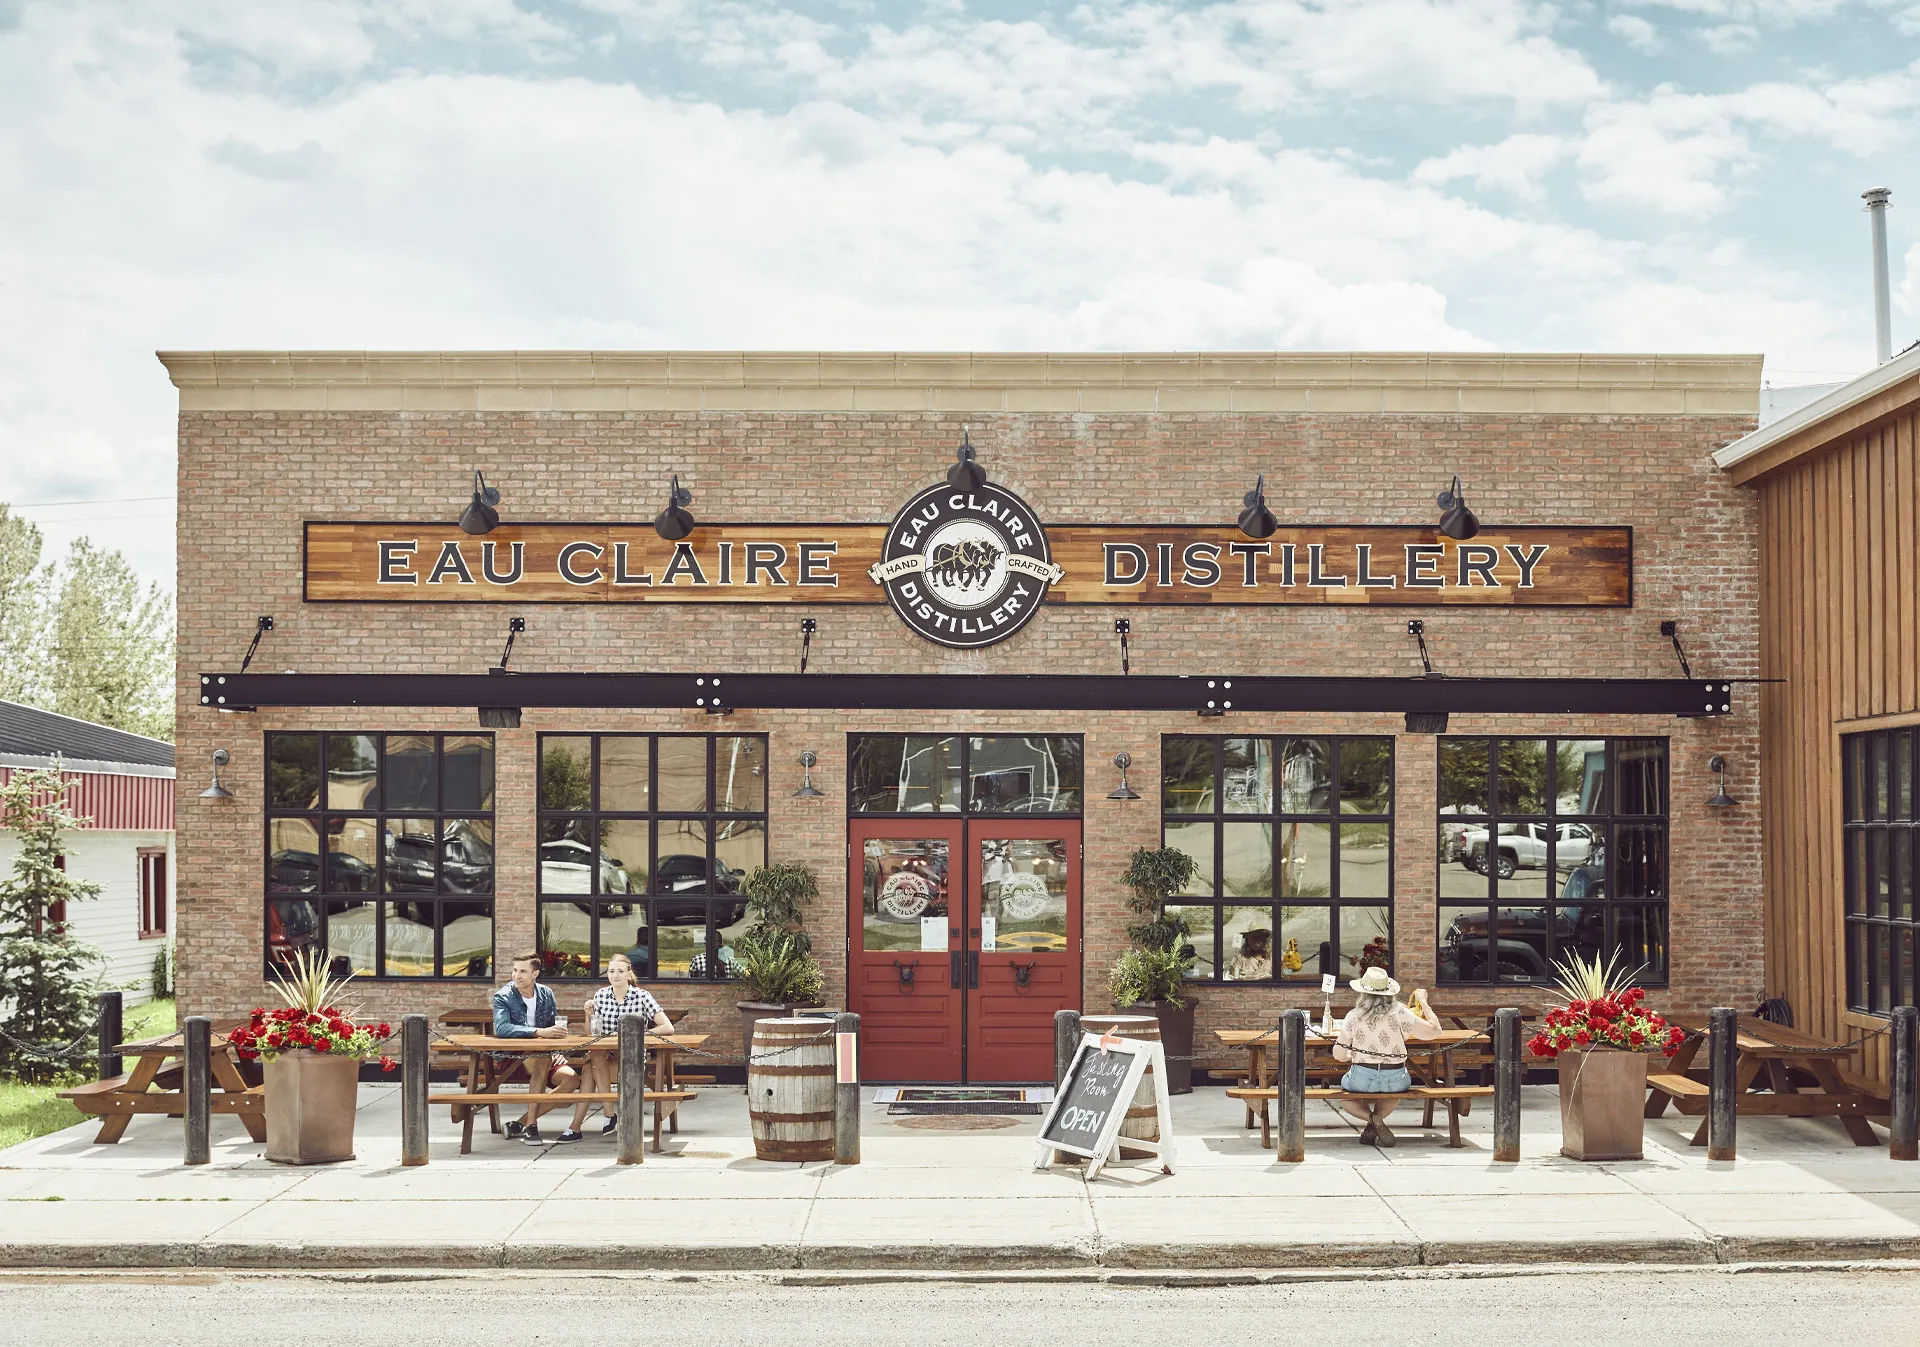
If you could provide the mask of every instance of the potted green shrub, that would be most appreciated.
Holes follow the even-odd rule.
[[[824,971],[810,953],[811,941],[804,928],[804,907],[818,897],[817,879],[809,868],[800,864],[775,864],[755,868],[741,885],[754,923],[735,944],[731,975],[740,983],[746,999],[736,1003],[742,1019],[743,1056],[750,1057],[754,1026],[760,1019],[788,1017],[799,1009],[820,1005],[825,985]]]
[[[352,976],[335,982],[318,952],[302,950],[296,957],[288,974],[275,974],[275,988],[285,1005],[279,1010],[254,1009],[248,1024],[230,1033],[229,1042],[243,1060],[262,1060],[265,1095],[266,1157],[271,1162],[304,1165],[352,1160],[360,1062],[377,1055],[386,1071],[398,1065],[381,1050],[391,1033],[390,1025],[357,1023],[337,1004]]]
[[[1126,928],[1134,947],[1120,957],[1110,975],[1109,990],[1116,1008],[1132,1013],[1153,1015],[1157,1020],[1167,1061],[1167,1083],[1170,1093],[1190,1093],[1194,1014],[1198,1001],[1186,995],[1185,980],[1193,956],[1185,944],[1192,931],[1186,916],[1167,912],[1167,900],[1183,892],[1199,870],[1193,858],[1178,848],[1136,849],[1122,878],[1129,890],[1128,908],[1141,919]]]
[[[1638,971],[1620,972],[1617,955],[1604,961],[1597,953],[1590,962],[1573,955],[1559,965],[1556,993],[1565,1004],[1549,1012],[1528,1046],[1533,1055],[1558,1059],[1564,1155],[1579,1161],[1642,1159],[1648,1052],[1660,1051],[1672,1057],[1684,1039],[1684,1033],[1645,1006],[1645,991],[1629,984]]]

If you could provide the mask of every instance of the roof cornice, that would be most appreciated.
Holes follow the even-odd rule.
[[[1904,408],[1920,398],[1920,344],[1839,388],[1736,440],[1714,453],[1714,461],[1738,482],[1747,482]]]
[[[1756,415],[1762,357],[1742,355],[1322,352],[1046,353],[636,352],[324,352],[206,351],[157,353],[180,391],[182,412],[285,411],[1119,412],[1254,412],[1504,414]]]

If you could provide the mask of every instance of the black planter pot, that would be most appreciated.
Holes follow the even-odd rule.
[[[1161,1002],[1141,1003],[1121,1008],[1125,1013],[1155,1016],[1159,1023],[1161,1040],[1167,1064],[1167,1087],[1170,1094],[1184,1094],[1192,1092],[1192,1066],[1195,1012],[1199,1002],[1195,999],[1187,999],[1180,1002]]]

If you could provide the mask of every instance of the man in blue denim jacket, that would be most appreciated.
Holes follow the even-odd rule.
[[[530,951],[513,956],[511,982],[497,991],[492,998],[493,1036],[499,1038],[557,1038],[566,1036],[567,1030],[557,1026],[557,1001],[552,991],[537,981],[540,964],[538,952]],[[550,1074],[554,1093],[571,1092],[577,1088],[577,1074],[560,1052],[544,1056],[535,1053],[524,1057],[533,1097],[546,1093]],[[546,1143],[538,1130],[536,1108],[532,1103],[521,1120],[507,1124],[507,1133],[534,1147]],[[578,1141],[579,1133],[562,1132],[559,1140]]]

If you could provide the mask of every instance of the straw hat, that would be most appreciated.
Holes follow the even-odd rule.
[[[1382,968],[1372,967],[1366,969],[1362,977],[1350,980],[1349,984],[1355,991],[1365,995],[1397,996],[1401,989],[1400,984]]]

